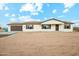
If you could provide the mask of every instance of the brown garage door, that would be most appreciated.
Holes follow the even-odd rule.
[[[11,31],[22,31],[22,26],[11,26]]]

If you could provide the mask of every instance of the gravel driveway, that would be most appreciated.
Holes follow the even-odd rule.
[[[11,35],[17,32],[0,32],[0,37],[3,37]]]

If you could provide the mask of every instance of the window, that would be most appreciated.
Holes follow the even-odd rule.
[[[45,24],[43,26],[42,24],[42,29],[51,29],[51,25]]]
[[[70,29],[71,25],[70,27],[70,24],[65,24],[64,27],[64,29]]]
[[[33,29],[33,25],[26,25],[26,29]]]

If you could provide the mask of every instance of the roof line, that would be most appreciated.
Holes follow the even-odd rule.
[[[51,18],[51,19],[46,20],[41,23],[51,20],[55,20],[60,22],[67,23],[73,24],[75,23],[65,21],[59,20],[55,18]]]
[[[33,22],[37,22],[42,23],[50,20],[54,20],[65,23],[69,24],[73,24],[75,23],[65,21],[59,20],[55,18],[52,18],[47,20],[41,21],[35,21]],[[13,24],[15,24],[19,23],[18,24],[26,23],[30,22],[29,23],[33,21],[27,21],[29,22],[14,22]],[[12,24],[11,22],[10,24],[7,25],[9,25]]]

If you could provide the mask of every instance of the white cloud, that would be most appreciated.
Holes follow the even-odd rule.
[[[55,9],[51,12],[54,14],[58,11]]]
[[[5,10],[9,10],[9,9],[6,5],[4,9]]]
[[[63,13],[67,13],[75,4],[76,3],[64,3],[64,9]]]
[[[16,18],[12,18],[11,17],[10,22],[17,22],[17,19]]]
[[[30,15],[38,15],[38,13],[42,11],[43,4],[41,3],[28,3],[26,4],[25,4],[21,7],[20,12],[24,11],[28,11],[32,14]]]
[[[38,12],[34,13],[36,12],[34,12],[32,13],[31,14],[31,15],[35,15],[33,16],[38,15]]]
[[[37,11],[41,11],[43,6],[43,4],[41,3],[35,3],[36,12]]]
[[[11,15],[8,13],[5,14],[6,17],[11,16],[13,17],[17,15],[13,14]]]
[[[30,16],[25,17],[27,16],[20,16],[19,19],[21,21],[32,21],[28,18],[30,18]]]
[[[17,15],[13,14],[11,16],[13,17]]]
[[[47,20],[49,18],[45,17],[44,16],[44,20]]]
[[[0,10],[3,10],[5,5],[6,4],[0,3]]]
[[[70,9],[64,9],[63,13],[67,13],[69,10]]]
[[[0,3],[0,10],[9,10],[9,9],[6,5],[6,3]]]
[[[30,12],[34,11],[33,4],[29,3],[26,3],[28,4],[24,4],[21,8],[20,11],[32,11]]]
[[[12,18],[8,19],[11,21],[8,22],[23,22],[34,21],[40,21],[40,19],[35,19],[30,17],[32,16],[20,16],[17,18]]]
[[[64,8],[72,8],[75,4],[76,3],[64,3]]]
[[[20,16],[19,19],[21,22],[33,21],[40,21],[40,19],[34,19],[30,17],[32,16]]]
[[[7,17],[10,15],[8,13],[4,15]]]

